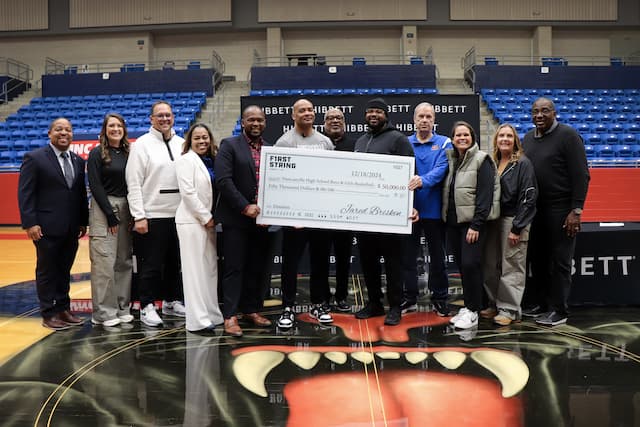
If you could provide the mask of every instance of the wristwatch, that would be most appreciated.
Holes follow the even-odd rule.
[[[572,212],[576,215],[581,215],[583,210],[584,209],[578,208],[574,208],[573,210],[572,208]]]

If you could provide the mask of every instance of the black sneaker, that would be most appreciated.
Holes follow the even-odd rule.
[[[292,307],[285,307],[285,308],[277,321],[277,326],[280,328],[284,329],[288,329],[292,327],[294,323],[295,319],[295,316],[291,308]]]
[[[327,302],[324,302],[320,305],[322,305],[322,309],[326,312],[329,313],[333,310],[332,309],[331,305]]]
[[[546,315],[538,317],[535,321],[536,323],[541,325],[548,326],[554,326],[567,323],[567,315],[553,311]]]
[[[541,306],[537,305],[532,307],[525,309],[522,310],[522,316],[536,318],[546,313],[546,312]]]
[[[372,317],[381,316],[385,314],[384,308],[380,303],[376,304],[368,301],[367,305],[363,308],[357,312],[356,311],[355,317],[359,319],[366,319]]]
[[[392,326],[397,325],[400,323],[401,315],[401,311],[400,307],[392,307],[385,318],[384,323],[386,325],[390,325]]]
[[[352,311],[352,307],[344,300],[340,300],[335,303],[335,310],[339,311],[340,312],[350,312]]]
[[[448,304],[446,301],[434,301],[433,304],[433,310],[437,315],[441,317],[445,317],[450,315],[450,312]]]
[[[417,303],[414,301],[403,300],[400,306],[401,312],[403,314],[404,314],[417,311],[418,309]]]

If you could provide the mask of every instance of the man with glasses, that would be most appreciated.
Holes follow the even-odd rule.
[[[174,118],[170,104],[165,101],[158,101],[152,105],[150,118],[151,124],[149,132],[138,138],[132,146],[126,168],[126,178],[128,189],[128,198],[131,214],[134,219],[133,234],[133,246],[137,265],[140,306],[140,319],[145,325],[153,327],[161,326],[163,322],[156,311],[154,303],[157,297],[161,297],[163,301],[162,314],[184,317],[183,292],[180,270],[180,261],[175,220],[175,213],[180,201],[180,197],[175,168],[175,160],[180,156],[184,139],[176,134],[173,128]]]
[[[336,285],[334,298],[336,302],[334,306],[337,311],[344,312],[351,312],[351,305],[347,302],[348,292],[348,285],[350,269],[351,251],[354,236],[352,231],[345,230],[329,230],[329,247],[333,244],[335,259],[335,281]],[[345,118],[343,113],[340,109],[332,108],[325,112],[324,121],[324,133],[331,141],[334,145],[336,151],[341,151],[354,152],[355,139],[345,133]],[[331,295],[327,295],[326,301],[331,301]]]
[[[531,267],[531,279],[525,289],[525,304],[529,306],[523,310],[523,316],[536,317],[536,322],[543,325],[552,326],[566,323],[568,315],[568,300],[571,284],[571,265],[574,253],[576,237],[581,227],[581,217],[590,179],[583,140],[576,130],[557,121],[555,106],[552,100],[545,98],[538,98],[533,105],[531,113],[535,128],[526,133],[523,142],[524,152],[533,164],[538,183],[537,213],[532,224],[529,246],[529,260]]]

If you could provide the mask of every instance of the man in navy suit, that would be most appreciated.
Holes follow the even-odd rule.
[[[258,326],[270,326],[272,322],[257,312],[262,308],[264,295],[263,282],[270,266],[269,249],[270,245],[268,227],[256,225],[256,218],[260,211],[257,201],[260,159],[260,153],[263,146],[268,144],[261,138],[266,125],[265,115],[260,107],[253,105],[245,108],[242,114],[242,134],[222,140],[215,162],[215,181],[219,196],[215,211],[215,223],[222,223],[223,235],[222,253],[224,258],[222,282],[224,327],[226,333],[235,336],[242,336],[242,330],[238,324],[237,313],[242,312],[245,318]]]
[[[64,118],[57,118],[50,124],[48,134],[51,144],[28,153],[24,157],[19,176],[18,196],[22,227],[35,245],[37,257],[36,274],[36,285],[44,327],[55,330],[61,330],[82,324],[84,320],[71,314],[69,293],[70,285],[70,273],[78,247],[78,239],[86,234],[88,221],[88,208],[85,178],[85,161],[69,150],[73,135],[71,122]]]

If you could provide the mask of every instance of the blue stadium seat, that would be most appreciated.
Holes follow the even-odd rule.
[[[619,143],[620,139],[618,134],[611,133],[604,135],[604,141],[605,145],[614,145]]]
[[[289,96],[290,94],[290,93],[288,89],[279,89],[277,90],[276,91],[276,96]]]
[[[640,122],[629,122],[631,123],[627,123],[623,124],[623,128],[624,128],[626,133],[640,133]]]
[[[624,128],[623,124],[619,123],[610,123],[609,126],[609,132],[616,133],[620,133],[624,132]]]
[[[591,134],[584,135],[583,138],[585,142],[591,145],[598,145],[602,143],[602,139],[600,134],[594,133],[589,133]]]
[[[616,157],[621,157],[625,158],[634,157],[634,151],[630,145],[614,145],[613,147]]]
[[[267,89],[263,90],[263,96],[276,96],[276,91],[271,89]]]
[[[606,158],[610,158],[615,156],[615,151],[614,153],[613,145],[606,144],[604,145],[600,145],[595,147],[595,152],[597,157]]]
[[[585,144],[584,147],[586,155],[587,158],[589,159],[595,157],[596,155],[595,147],[594,146],[589,144]]]
[[[366,95],[370,94],[370,89],[368,88],[357,88],[357,94],[360,95]]]
[[[0,135],[0,152],[7,151],[13,151],[14,143],[13,141],[8,139],[3,139]]]
[[[330,94],[330,90],[327,88],[320,88],[316,90],[316,94],[325,96]]]
[[[383,90],[382,88],[370,88],[369,90],[369,94],[372,95],[382,95],[384,91]]]
[[[342,95],[343,94],[343,90],[339,88],[331,88],[333,89],[329,89],[330,93],[330,95],[334,96],[338,95]]]
[[[200,65],[200,61],[190,61],[187,65],[187,69],[190,70],[196,70],[200,69],[201,63]]]
[[[584,134],[589,133],[591,132],[591,128],[590,124],[585,122],[580,122],[582,123],[576,123],[574,127],[580,134]]]
[[[397,94],[397,89],[395,88],[384,88],[383,91],[383,95],[390,95]]]
[[[357,89],[353,88],[347,88],[343,89],[343,94],[348,95],[356,95],[357,93]]]
[[[640,135],[639,135],[628,133],[629,134],[624,134],[622,137],[622,142],[627,145],[634,145],[638,143],[640,143]]]
[[[410,94],[410,89],[408,88],[397,88],[396,93],[399,94]]]
[[[484,97],[486,97],[491,96],[495,94],[495,90],[494,89],[486,88],[482,88],[480,91],[481,95]]]
[[[366,65],[366,59],[363,57],[353,57],[352,64],[354,66],[359,66]]]

